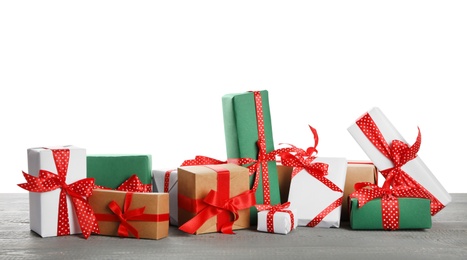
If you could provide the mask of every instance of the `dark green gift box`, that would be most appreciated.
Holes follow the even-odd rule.
[[[257,144],[258,138],[258,130],[256,114],[256,106],[253,92],[245,92],[243,93],[229,94],[222,96],[224,126],[227,155],[228,159],[237,158],[250,158],[257,159],[258,153],[258,148]],[[274,146],[270,110],[269,105],[268,92],[265,90],[260,91],[261,97],[264,122],[266,145],[266,152],[268,153],[274,150]],[[271,205],[280,204],[280,194],[278,180],[277,166],[275,161],[268,161],[268,172],[270,191],[270,200]],[[259,171],[260,178],[257,190],[255,194],[257,204],[263,204],[263,200],[262,171]],[[251,224],[257,224],[257,211],[255,207],[251,207],[250,218],[251,216]],[[250,178],[250,187],[252,187],[255,177],[253,174]]]
[[[399,229],[428,229],[432,227],[432,223],[430,207],[430,200],[421,198],[398,198],[399,210]],[[383,229],[382,220],[381,198],[374,199],[368,202],[362,207],[358,208],[358,200],[355,198],[350,198],[350,225],[352,229],[381,230]]]
[[[95,179],[95,185],[104,186],[108,188],[115,189],[118,187],[135,173],[143,184],[152,184],[151,180],[152,178],[152,159],[151,155],[87,155],[87,177],[91,177]]]

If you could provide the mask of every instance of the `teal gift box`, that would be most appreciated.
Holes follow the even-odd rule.
[[[398,198],[399,216],[399,229],[430,229],[432,226],[432,221],[430,207],[430,200],[422,198]],[[373,230],[383,230],[382,217],[381,199],[377,198],[367,202],[364,206],[358,208],[358,199],[354,198],[350,198],[350,225],[352,229]]]
[[[255,92],[246,92],[242,93],[227,94],[222,97],[224,127],[227,155],[228,159],[250,158],[257,159],[259,151],[258,144],[259,139],[257,113],[255,97]],[[260,94],[262,106],[261,110],[263,117],[266,154],[273,151],[274,147],[268,92],[265,90],[260,91],[255,91]],[[275,160],[267,161],[270,195],[270,205],[280,204],[281,200],[278,179],[277,165]],[[262,183],[263,175],[263,171],[260,170],[254,174],[259,174],[259,184],[255,194],[256,198],[257,204],[264,204],[263,195],[264,191]],[[250,215],[252,225],[257,223],[257,209],[251,206]],[[250,187],[253,186],[255,175],[250,175]]]
[[[116,189],[124,182],[129,179],[132,175],[136,175],[143,184],[152,186],[152,159],[151,155],[141,154],[129,155],[125,154],[117,155],[109,155],[87,155],[87,177],[91,177],[95,179],[95,185],[102,186],[112,189]]]

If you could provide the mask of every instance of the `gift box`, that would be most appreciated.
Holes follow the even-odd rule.
[[[341,217],[341,221],[349,221],[349,211],[350,209],[348,205],[348,196],[355,191],[354,185],[359,182],[367,182],[372,183],[378,185],[378,173],[376,168],[372,162],[349,161],[347,166],[346,179],[344,189],[344,193],[342,205]]]
[[[364,114],[351,125],[348,129],[350,133],[384,177],[386,177],[386,172],[398,171],[394,185],[401,185],[419,187],[425,190],[427,196],[431,201],[431,214],[434,215],[451,202],[452,198],[419,156],[416,156],[421,140],[420,132],[414,145],[408,146],[405,140],[379,108],[375,107]],[[398,166],[394,162],[398,160],[397,156],[404,159],[408,156],[412,157],[406,162],[398,162]],[[398,155],[392,159],[391,153]],[[407,153],[403,154],[405,150]]]
[[[345,182],[347,166],[347,162],[346,158],[334,157],[318,157],[313,160],[313,165],[306,167],[293,176],[291,180],[288,200],[291,204],[291,207],[297,209],[297,216],[298,226],[319,227],[339,227],[342,206],[343,192]]]
[[[232,234],[234,230],[250,228],[250,207],[255,206],[255,199],[254,194],[249,188],[249,172],[247,168],[233,164],[222,164],[220,165],[186,166],[178,167],[178,203],[179,207],[178,214],[179,229],[185,232],[193,234],[199,234],[217,232],[228,233]]]
[[[432,225],[432,221],[430,207],[430,200],[421,198],[398,198],[399,215],[394,217],[394,218],[398,219],[399,224],[398,229],[429,229]],[[352,229],[362,230],[360,229],[369,230],[383,230],[382,204],[380,197],[367,202],[363,207],[358,207],[358,199],[354,198],[350,198],[350,225]]]
[[[59,236],[82,233],[87,239],[92,231],[97,232],[97,223],[89,204],[82,200],[91,195],[94,184],[94,180],[90,178],[86,178],[86,149],[70,145],[68,146],[31,148],[27,150],[28,160],[28,170],[29,174],[23,173],[28,183],[19,184],[20,187],[29,191],[30,229],[42,237],[48,237]]]
[[[228,159],[252,159],[250,169],[254,169],[250,177],[250,188],[256,192],[256,199],[258,204],[275,205],[281,202],[276,163],[274,156],[267,155],[274,150],[274,145],[270,112],[268,94],[266,90],[241,93],[227,94],[222,97],[224,126],[227,155]],[[255,207],[251,207],[251,224],[256,224],[257,218],[257,211]]]
[[[117,155],[87,155],[87,177],[91,177],[95,179],[95,184],[101,188],[117,189],[124,182],[134,175],[138,176],[139,180],[146,186],[146,192],[150,192],[153,190],[152,185],[152,156],[143,154],[127,155],[123,154]]]
[[[160,239],[168,236],[169,222],[169,197],[168,193],[137,192],[128,192],[112,190],[95,189],[89,199],[89,202],[95,213],[99,225],[100,235],[127,237],[150,239]]]
[[[290,189],[291,176],[293,169],[294,168],[290,166],[286,166],[279,164],[277,166],[278,176],[278,180],[280,191],[281,203],[286,203],[288,200],[289,189]]]
[[[285,204],[275,206],[271,206],[266,210],[262,210],[258,211],[258,219],[257,230],[259,231],[271,233],[282,234],[286,235],[287,234],[297,227],[297,213],[296,209],[289,209],[288,206],[281,206]]]
[[[178,179],[177,170],[167,170],[155,169],[152,170],[153,178],[153,188],[154,192],[164,192],[169,194],[170,222],[169,220],[170,225],[178,226]]]

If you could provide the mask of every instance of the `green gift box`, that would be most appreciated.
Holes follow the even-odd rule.
[[[142,183],[152,185],[152,159],[151,155],[124,155],[87,155],[87,177],[95,178],[95,185],[102,186],[112,189],[116,189],[124,182],[129,179],[132,175],[136,174]]]
[[[258,145],[258,125],[257,121],[255,96],[254,92],[245,92],[241,93],[227,94],[222,97],[224,126],[227,156],[230,159],[247,158],[258,159],[258,154],[259,150]],[[261,91],[256,91],[261,95],[262,110],[264,127],[266,154],[274,150],[274,146],[271,119],[269,104],[268,93],[265,89]],[[270,205],[280,204],[280,194],[276,161],[267,161],[270,193]],[[264,204],[263,195],[264,192],[262,184],[262,169],[255,174],[260,174],[258,187],[255,194],[257,204]],[[257,208],[251,207],[250,215],[251,219],[251,224],[257,224]],[[250,187],[252,187],[256,176],[250,175]]]
[[[422,198],[398,198],[399,214],[399,229],[428,229],[432,227],[432,223],[430,207],[430,200]],[[352,229],[371,230],[383,230],[381,200],[379,197],[368,202],[363,206],[359,208],[358,205],[358,200],[355,198],[350,198],[350,225]]]

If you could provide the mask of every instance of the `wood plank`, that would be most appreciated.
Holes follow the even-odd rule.
[[[234,236],[216,233],[197,235],[190,235],[180,231],[174,227],[170,228],[169,237],[159,240],[151,240],[111,237],[93,235],[87,240],[77,235],[60,237],[42,238],[29,230],[29,211],[27,194],[19,194],[1,194],[0,207],[0,258],[11,259],[42,259],[46,258],[53,259],[143,259],[147,258],[176,259],[283,259],[291,258],[322,259],[367,259],[371,258],[386,259],[464,259],[467,255],[467,194],[452,194],[453,202],[433,218],[433,227],[427,230],[405,231],[361,231],[351,230],[345,221],[340,228],[314,228],[300,227],[286,235],[264,233],[253,230],[238,230]]]

